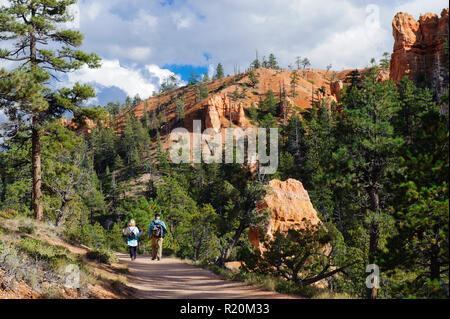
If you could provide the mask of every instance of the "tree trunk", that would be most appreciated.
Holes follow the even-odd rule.
[[[226,250],[222,258],[221,259],[221,263],[222,265],[230,258],[232,251],[239,240],[240,237],[245,227],[243,221],[241,221],[239,226],[234,236],[233,237],[232,241],[229,246]]]
[[[372,219],[369,229],[369,237],[370,235],[369,244],[369,264],[374,264],[376,258],[376,254],[378,246],[379,236],[380,233],[378,221]],[[379,210],[379,199],[377,190],[375,188],[371,188],[369,192],[371,203],[371,207],[372,211],[378,214]],[[368,295],[370,299],[377,299],[377,288],[375,287],[369,288]]]
[[[38,119],[38,115],[33,115],[32,134],[32,205],[34,213],[34,217],[38,220],[42,220],[43,216],[42,197],[42,178],[41,155],[41,146],[39,126]]]
[[[433,280],[440,280],[440,271],[439,250],[438,239],[436,243],[432,244],[431,248],[430,269],[430,278]],[[435,235],[436,240],[438,237],[439,230],[437,226],[433,226],[433,230],[435,234]]]

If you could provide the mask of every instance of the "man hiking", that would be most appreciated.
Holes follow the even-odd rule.
[[[139,230],[136,226],[135,221],[134,219],[131,219],[129,223],[127,228],[122,230],[123,234],[128,237],[127,238],[127,244],[129,248],[130,252],[130,257],[132,261],[136,259],[136,252],[138,244],[138,237],[144,232],[139,232]]]
[[[167,229],[165,223],[160,219],[160,215],[156,214],[154,219],[151,223],[149,229],[149,238],[152,242],[152,260],[156,260],[156,257],[159,262],[161,260],[162,256],[163,239],[167,232]]]

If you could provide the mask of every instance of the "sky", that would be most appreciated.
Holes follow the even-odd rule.
[[[379,59],[384,52],[392,52],[393,42],[391,22],[395,14],[400,11],[411,13],[416,18],[427,12],[439,13],[449,4],[444,0],[384,0],[380,1],[348,0],[324,1],[320,0],[127,0],[79,0],[77,5],[73,6],[74,21],[65,26],[80,30],[86,36],[81,50],[97,53],[102,59],[102,68],[93,70],[85,68],[62,77],[59,85],[72,85],[76,82],[89,83],[95,86],[98,97],[90,102],[104,105],[111,101],[124,101],[127,95],[132,97],[138,94],[143,98],[151,96],[154,91],[158,91],[161,83],[170,75],[175,75],[185,84],[191,71],[213,75],[217,63],[223,63],[226,74],[233,74],[237,67],[243,72],[255,57],[257,51],[260,58],[272,53],[276,56],[281,67],[286,68],[294,63],[297,56],[308,57],[314,68],[324,68],[331,63],[333,70],[366,67],[372,57]],[[0,67],[8,65],[0,61]],[[0,5],[8,1],[0,0]]]

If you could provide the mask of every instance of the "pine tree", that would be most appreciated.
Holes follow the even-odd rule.
[[[216,70],[216,73],[214,77],[215,80],[224,78],[225,76],[223,67],[221,63],[218,63]]]
[[[88,54],[74,48],[81,46],[83,37],[80,32],[61,28],[61,23],[68,22],[74,19],[68,12],[69,6],[74,4],[77,0],[38,0],[25,2],[9,0],[9,6],[0,7],[0,39],[9,41],[15,49],[0,49],[0,59],[21,63],[21,68],[6,79],[9,84],[20,85],[26,83],[28,88],[34,88],[33,93],[23,91],[31,100],[24,96],[15,96],[16,101],[10,101],[7,106],[11,121],[16,122],[20,119],[29,118],[32,124],[21,128],[31,133],[32,149],[32,201],[35,218],[39,220],[43,219],[42,194],[41,139],[43,122],[61,116],[67,111],[71,112],[78,116],[84,116],[90,112],[81,110],[81,103],[95,95],[93,89],[86,85],[77,84],[71,89],[66,88],[53,92],[45,89],[45,85],[51,76],[57,77],[58,73],[66,73],[79,69],[85,65],[91,68],[95,68],[100,66],[98,55]],[[5,78],[1,77],[0,88],[4,87]],[[10,79],[18,81],[13,83]]]
[[[292,98],[295,98],[297,96],[296,89],[297,86],[299,81],[299,77],[297,71],[295,70],[291,72],[291,77],[290,75],[291,82],[290,80],[291,90]]]
[[[274,54],[272,52],[269,56],[268,67],[271,69],[279,69],[278,63]]]
[[[448,191],[449,167],[448,114],[441,114],[439,106],[432,101],[432,95],[430,90],[417,88],[409,79],[404,78],[399,85],[399,89],[402,106],[395,119],[394,124],[398,135],[402,136],[405,142],[398,155],[402,159],[400,172],[391,178],[391,184],[388,190],[391,195],[390,203],[395,210],[394,214],[397,231],[388,238],[387,243],[388,250],[382,255],[383,267],[389,270],[399,269],[404,273],[403,286],[399,285],[401,296],[415,296],[421,298],[446,298],[444,281],[447,277],[449,264],[448,256],[449,252],[448,238],[449,230],[449,200]]]
[[[259,74],[255,74],[255,72],[250,70],[249,75],[250,86],[254,88],[259,82]]]
[[[189,78],[188,79],[188,85],[195,85],[199,83],[198,77],[199,77],[198,75],[193,72],[195,71],[191,71],[190,74]]]
[[[274,93],[272,90],[268,90],[265,98],[260,106],[260,111],[264,114],[270,113],[272,116],[276,116],[279,102],[276,98]]]
[[[185,115],[185,101],[181,99],[176,99],[175,104],[177,119],[177,121],[180,121],[184,119]]]
[[[395,135],[391,122],[399,108],[399,103],[395,85],[392,81],[377,82],[378,69],[375,65],[369,72],[361,90],[351,90],[344,98],[343,103],[344,107],[342,117],[336,128],[340,133],[339,147],[333,154],[333,158],[336,162],[335,170],[341,174],[338,178],[341,183],[350,183],[355,189],[358,184],[358,192],[365,194],[365,208],[364,223],[367,223],[367,228],[369,239],[368,258],[369,264],[376,263],[380,237],[384,216],[382,203],[383,187],[387,182],[388,174],[398,169],[398,160],[395,155],[402,144],[402,139]],[[360,101],[357,108],[346,108],[347,103],[351,104],[355,100]],[[373,287],[368,294],[372,298],[377,298],[377,288]]]

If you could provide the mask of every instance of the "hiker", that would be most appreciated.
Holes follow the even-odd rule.
[[[160,219],[160,215],[156,214],[154,219],[151,223],[149,229],[149,238],[152,242],[152,260],[158,259],[158,261],[160,261],[162,257],[162,253],[163,239],[167,232],[167,229],[165,223]]]
[[[136,226],[134,219],[131,219],[129,223],[127,228],[122,230],[124,235],[127,236],[127,244],[129,248],[130,252],[130,257],[132,261],[136,259],[136,252],[138,244],[138,237],[144,232],[139,232],[139,230]]]

